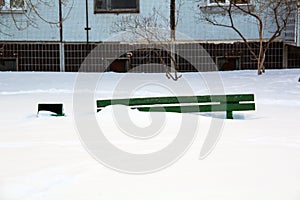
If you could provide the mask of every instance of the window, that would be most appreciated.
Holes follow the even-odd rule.
[[[209,0],[210,5],[211,4],[216,3],[225,3],[226,0]]]
[[[250,2],[250,0],[208,0],[208,4],[210,5],[214,5],[218,4],[222,5],[223,4],[225,5],[230,3],[231,2],[237,4],[249,4]]]
[[[24,10],[24,6],[25,6],[24,0],[0,0],[0,11],[20,11]]]
[[[139,0],[94,0],[94,7],[95,13],[138,13],[139,11]]]

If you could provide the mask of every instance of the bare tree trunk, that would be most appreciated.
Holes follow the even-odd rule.
[[[261,67],[262,73],[265,73],[265,67],[264,62],[265,64],[265,58],[266,54],[264,52],[263,54],[261,63]]]
[[[261,75],[262,73],[262,69],[263,61],[262,63],[263,52],[262,45],[262,41],[260,38],[260,47],[258,59],[258,64],[257,62],[258,66],[258,75]]]
[[[257,59],[258,69],[258,75],[262,75],[260,74],[265,73],[265,68],[264,64],[265,60],[265,55],[266,55],[264,51],[262,51],[264,50],[260,51],[258,61]]]

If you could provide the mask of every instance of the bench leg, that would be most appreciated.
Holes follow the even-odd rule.
[[[227,111],[226,114],[226,118],[229,119],[233,119],[233,112],[231,111]]]

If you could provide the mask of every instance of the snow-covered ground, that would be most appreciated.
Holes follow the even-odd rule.
[[[197,94],[202,95],[222,92],[226,94],[245,93],[254,93],[256,98],[256,111],[234,112],[235,120],[224,120],[224,113],[200,114],[184,114],[170,113],[166,114],[166,121],[161,136],[156,136],[148,141],[129,139],[119,131],[123,128],[115,123],[111,107],[96,114],[96,118],[106,137],[121,150],[133,153],[150,153],[164,148],[174,139],[174,135],[180,128],[180,121],[185,116],[192,116],[200,122],[197,131],[197,136],[188,150],[179,160],[163,170],[147,174],[135,175],[117,172],[103,165],[95,159],[82,144],[74,115],[74,88],[76,88],[77,73],[12,73],[6,72],[0,73],[0,192],[0,200],[70,199],[74,200],[99,199],[120,199],[124,200],[145,199],[154,200],[165,199],[250,200],[300,200],[300,85],[299,81],[300,69],[293,70],[268,70],[265,75],[257,76],[255,71],[215,72],[196,74],[183,74],[183,78],[177,82],[170,81],[162,74],[121,74],[109,73],[102,75],[95,93],[95,99],[127,96],[167,96],[172,94],[172,88],[178,88],[177,95]],[[199,159],[200,150],[213,120],[221,120],[223,126],[220,139],[211,153],[204,159]],[[66,117],[52,117],[44,113],[37,118],[37,104],[43,102],[64,102]],[[150,113],[142,113],[135,110],[129,110],[129,115],[132,122],[142,129],[152,123]],[[135,85],[134,90],[126,91],[129,86]],[[181,87],[187,83],[190,90]],[[143,85],[138,85],[141,79]]]

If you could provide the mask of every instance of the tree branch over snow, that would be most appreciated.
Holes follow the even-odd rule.
[[[184,4],[184,0],[165,0],[166,2],[170,2],[170,15],[166,16],[164,12],[161,11],[161,8],[153,7],[152,11],[146,15],[135,15],[123,16],[113,24],[112,33],[127,32],[126,37],[128,38],[122,38],[123,41],[136,42],[145,42],[149,44],[150,47],[153,43],[156,47],[159,43],[161,48],[167,53],[169,58],[170,58],[172,67],[170,67],[174,69],[174,75],[171,71],[165,62],[160,63],[165,66],[166,76],[176,81],[181,77],[177,73],[177,63],[175,57],[175,51],[174,47],[176,28],[179,22],[180,18],[180,10]],[[158,56],[162,56],[157,53],[158,52],[153,52]],[[162,62],[164,60],[160,58]]]
[[[220,12],[211,13],[206,11],[199,6],[200,10],[198,16],[198,20],[207,22],[212,25],[231,29],[236,32],[243,41],[247,47],[253,57],[257,62],[257,67],[259,75],[265,72],[265,68],[264,64],[266,52],[267,52],[269,48],[271,43],[281,36],[287,25],[289,17],[297,10],[297,2],[294,0],[250,0],[243,4],[239,3],[234,3],[237,1],[231,0],[226,4],[221,3],[217,0],[215,4],[220,11]],[[245,33],[235,24],[235,19],[239,18],[242,15],[248,16],[257,24],[258,30],[259,50],[257,53],[255,50],[249,43],[249,39],[247,38]],[[265,38],[265,34],[264,31],[271,27],[272,25],[273,31],[269,38]],[[202,0],[196,2],[204,2]]]

